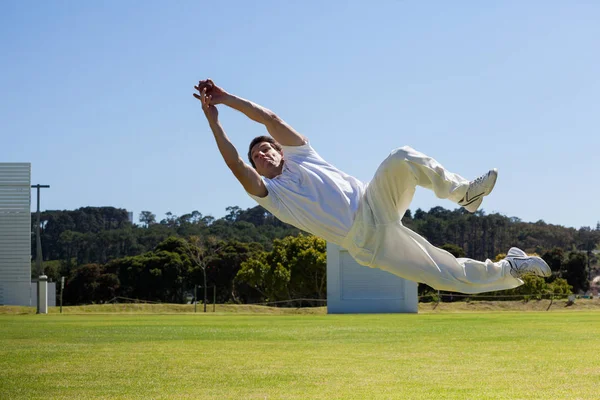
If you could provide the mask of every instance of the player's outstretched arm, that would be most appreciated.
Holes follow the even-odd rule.
[[[206,94],[206,88],[204,88],[199,95],[194,92],[194,97],[201,101],[203,110],[213,133],[219,150],[226,164],[247,192],[258,197],[263,197],[267,196],[268,192],[262,179],[255,169],[244,162],[239,155],[236,148],[231,142],[225,133],[218,119],[218,110],[211,102],[211,97]]]
[[[269,133],[276,141],[285,146],[300,146],[307,143],[307,139],[288,124],[272,111],[255,103],[237,96],[228,93],[221,88],[217,86],[209,79],[200,81],[196,89],[200,90],[204,87],[208,88],[206,93],[212,96],[212,104],[224,104],[243,113],[249,118],[264,125],[267,129]]]

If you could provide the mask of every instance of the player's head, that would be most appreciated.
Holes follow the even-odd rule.
[[[260,175],[269,178],[273,178],[281,173],[283,165],[283,151],[281,145],[272,138],[268,136],[258,136],[252,140],[249,146],[248,157],[251,164]]]

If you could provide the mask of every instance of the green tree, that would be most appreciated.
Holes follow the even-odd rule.
[[[247,284],[260,292],[266,301],[272,301],[296,298],[324,298],[326,294],[326,242],[322,239],[312,236],[301,235],[275,240],[272,251],[259,253],[242,263],[241,268],[236,277],[237,282]]]
[[[176,215],[169,211],[165,213],[166,218],[162,219],[159,224],[165,225],[171,228],[176,228],[179,224],[179,219]]]
[[[143,226],[148,227],[151,225],[156,223],[156,215],[149,211],[142,211],[139,215],[139,219]]]
[[[86,264],[75,269],[67,281],[63,296],[65,303],[70,304],[87,304],[106,302],[114,297],[119,287],[119,281],[116,275],[111,273],[107,272],[104,266],[96,264]]]
[[[257,243],[246,243],[234,240],[224,243],[215,253],[211,258],[207,270],[207,287],[215,285],[217,292],[217,301],[223,303],[231,301],[240,302],[254,302],[253,293],[246,285],[234,285],[235,277],[241,267],[242,262],[246,261],[255,254],[264,250],[263,246]]]
[[[271,266],[267,260],[268,252],[260,252],[241,264],[241,268],[235,278],[236,284],[245,284],[257,291],[261,296],[261,301],[277,301],[288,297],[286,289],[290,279],[290,271],[281,264]]]
[[[209,236],[205,238],[202,238],[198,236],[191,236],[185,243],[185,251],[189,258],[194,264],[196,268],[200,270],[202,274],[204,301],[204,311],[206,313],[208,284],[207,279],[207,268],[212,258],[215,258],[215,254],[219,251],[223,244],[218,242],[214,236]],[[194,277],[194,273],[192,270],[192,277]]]
[[[242,212],[241,208],[237,206],[228,206],[225,210],[229,213],[223,218],[227,221],[232,223],[237,221]]]
[[[558,247],[555,247],[550,250],[544,253],[542,257],[550,267],[553,273],[558,274],[563,270],[565,263],[565,253],[563,249]]]
[[[176,237],[170,237],[158,244],[154,250],[137,256],[120,258],[109,262],[106,266],[107,270],[117,275],[121,284],[120,296],[156,301],[175,303],[180,303],[184,301],[184,295],[187,288],[186,284],[189,280],[189,272],[192,267],[192,263],[186,253],[186,241]]]
[[[497,292],[498,300],[515,300],[514,296],[523,296],[524,300],[537,299],[541,299],[542,297],[550,292],[548,284],[544,278],[531,274],[526,274],[520,278],[525,282],[520,286],[516,288]]]
[[[562,278],[558,278],[548,285],[548,291],[553,294],[555,295],[564,296],[571,294],[572,294],[572,286],[568,284],[567,280]]]
[[[593,230],[590,226],[580,228],[577,235],[578,243],[577,247],[581,250],[585,251],[587,258],[586,257],[587,265],[588,279],[591,279],[591,264],[594,257],[593,250],[595,250],[597,246],[600,242],[600,232],[597,230]]]
[[[273,254],[278,256],[273,258],[272,262],[283,262],[287,260],[291,275],[289,287],[290,298],[307,298],[326,299],[326,267],[327,263],[326,252],[326,241],[313,235],[300,235],[296,237],[287,237],[281,241],[281,247],[285,252],[274,251],[280,246],[274,248]]]
[[[587,275],[587,258],[584,252],[573,251],[568,254],[568,258],[565,265],[565,269],[561,276],[568,281],[568,283],[572,286],[575,293],[589,290],[589,283]]]

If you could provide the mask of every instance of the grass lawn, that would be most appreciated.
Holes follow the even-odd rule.
[[[200,313],[196,314],[98,314],[0,315],[0,398],[5,399],[59,398],[70,399],[108,398],[165,399],[545,399],[600,399],[600,311],[550,312],[506,312],[430,313],[411,315],[336,315]]]

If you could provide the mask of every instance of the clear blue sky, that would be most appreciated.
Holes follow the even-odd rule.
[[[588,1],[417,2],[413,1],[166,1],[1,1],[0,7],[0,162],[32,162],[32,182],[51,185],[42,195],[42,209],[74,209],[84,206],[116,206],[133,211],[136,218],[143,209],[154,212],[160,220],[168,210],[178,215],[196,210],[220,218],[228,205],[255,206],[223,163],[198,102],[191,96],[197,80],[209,77],[229,91],[270,108],[307,136],[320,154],[346,172],[368,182],[380,162],[395,148],[407,144],[437,159],[449,169],[471,179],[496,166],[500,170],[496,190],[483,202],[483,211],[573,227],[594,226],[600,219],[600,2]],[[221,109],[221,121],[231,139],[244,155],[250,140],[265,129],[234,111]],[[456,207],[422,189],[418,191],[411,208]]]

